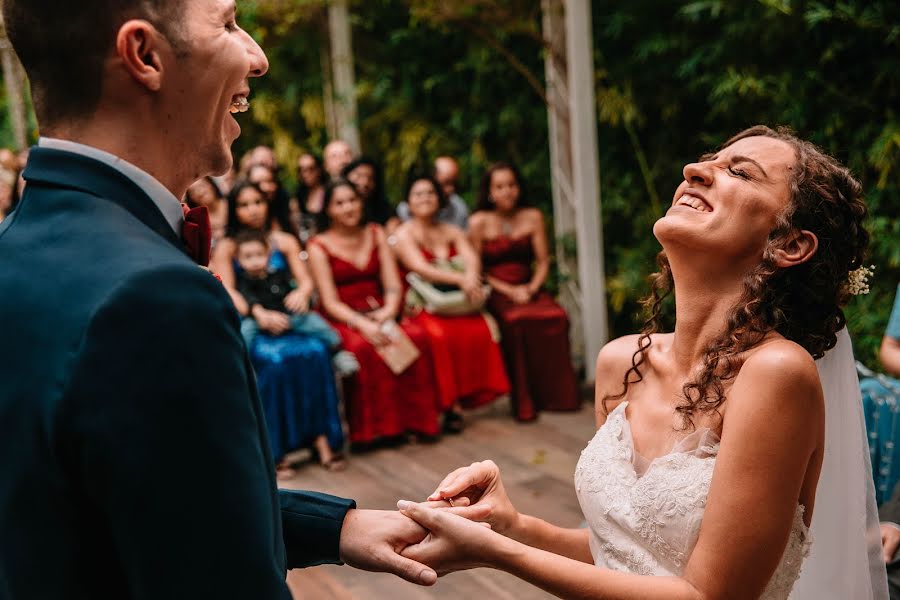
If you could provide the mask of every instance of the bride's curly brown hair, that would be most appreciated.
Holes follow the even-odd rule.
[[[741,366],[743,353],[761,342],[773,330],[801,346],[817,359],[836,344],[836,334],[846,323],[842,307],[849,300],[848,273],[862,266],[870,236],[862,225],[868,211],[861,197],[863,189],[850,171],[811,143],[797,138],[790,129],[758,125],[738,133],[722,145],[723,149],[744,138],[762,136],[784,141],[794,149],[796,162],[791,181],[789,204],[772,231],[761,263],[745,278],[741,297],[728,313],[726,329],[706,347],[700,372],[683,386],[681,403],[675,408],[682,416],[686,427],[693,427],[693,414],[716,412],[725,399],[725,384],[736,377]],[[641,302],[648,313],[630,367],[623,377],[623,389],[619,394],[606,396],[602,403],[624,397],[630,385],[643,380],[640,368],[651,345],[651,335],[660,331],[663,300],[674,291],[674,283],[667,256],[662,250],[657,256],[658,271],[650,277],[652,292]],[[818,249],[807,262],[788,268],[780,268],[775,265],[774,251],[790,239],[791,231],[808,230],[818,237]]]

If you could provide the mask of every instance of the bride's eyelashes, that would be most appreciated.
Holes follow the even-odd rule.
[[[743,179],[748,180],[752,179],[748,172],[741,169],[736,169],[732,167],[728,167],[728,172],[732,175]]]

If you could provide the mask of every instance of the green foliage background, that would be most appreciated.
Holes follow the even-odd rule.
[[[658,246],[650,231],[680,180],[682,166],[743,128],[756,123],[788,125],[849,165],[864,184],[871,213],[871,262],[878,267],[870,295],[857,298],[847,311],[859,358],[873,366],[900,275],[900,174],[900,89],[900,4],[892,0],[818,2],[809,0],[635,0],[592,3],[598,105],[602,204],[612,335],[634,332],[640,321],[637,300],[644,292]],[[364,151],[384,161],[391,200],[397,201],[406,174],[440,152],[460,157],[466,198],[473,204],[479,176],[488,162],[505,158],[521,165],[530,199],[551,214],[546,108],[535,83],[544,81],[538,0],[355,0],[351,6],[361,132]],[[326,141],[321,52],[327,30],[323,0],[239,0],[242,23],[267,50],[271,65],[270,75],[254,83],[254,103],[235,151],[260,143],[272,144],[285,165],[292,165],[301,148],[319,151]],[[0,124],[0,144],[9,138],[5,121]]]

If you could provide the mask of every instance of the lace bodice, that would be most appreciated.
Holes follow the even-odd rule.
[[[590,530],[589,538],[592,555],[597,566],[644,575],[670,576],[682,574],[698,538],[719,444],[717,435],[709,429],[698,429],[678,443],[670,453],[649,462],[635,452],[629,423],[624,412],[628,402],[622,402],[610,415],[583,452],[576,468],[575,481],[578,498]],[[788,598],[812,543],[809,532],[802,519],[804,508],[798,505],[788,543],[781,561],[761,598],[771,600]]]

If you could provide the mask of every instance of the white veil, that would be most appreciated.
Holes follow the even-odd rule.
[[[878,516],[860,392],[850,337],[845,328],[838,333],[837,345],[816,362],[824,392],[826,417],[825,455],[817,490],[811,529],[813,544],[790,598],[794,600],[818,600],[832,598],[888,600],[885,566],[882,557]]]

